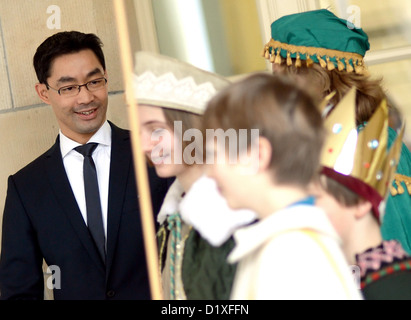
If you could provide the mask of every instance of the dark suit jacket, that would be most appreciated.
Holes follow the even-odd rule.
[[[79,209],[67,177],[61,156],[59,140],[45,153],[14,175],[9,177],[7,195],[3,218],[2,247],[0,265],[0,289],[1,299],[43,299],[43,278],[42,263],[43,257],[49,266],[54,265],[59,268],[61,289],[54,289],[54,299],[150,299],[150,295],[141,225],[132,157],[129,132],[119,128],[110,123],[112,130],[112,142],[108,208],[107,247],[107,262],[105,266],[100,259]],[[158,213],[170,181],[158,178],[150,167],[149,176],[154,213]]]

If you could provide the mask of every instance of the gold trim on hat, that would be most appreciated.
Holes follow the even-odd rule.
[[[395,196],[399,194],[403,194],[405,191],[401,183],[402,182],[404,182],[405,185],[409,194],[411,195],[411,177],[410,177],[396,173],[394,178],[394,182],[396,186],[397,187],[391,186],[390,192],[391,191],[391,196]]]
[[[313,61],[310,57],[316,57],[321,67],[326,68],[331,71],[336,68],[334,64],[329,58],[336,58],[337,66],[339,71],[346,69],[347,72],[354,72],[360,74],[364,73],[365,69],[363,58],[360,54],[355,53],[323,48],[300,46],[283,43],[272,39],[264,46],[262,56],[266,59],[275,64],[281,64],[282,60],[280,54],[280,50],[275,53],[276,48],[287,51],[287,56],[286,60],[289,67],[292,63],[290,54],[297,54],[295,65],[297,67],[301,66],[300,54],[305,54],[307,58],[306,62],[308,67],[312,65]],[[348,62],[352,59],[352,65]],[[343,59],[345,63],[345,67],[342,61]]]

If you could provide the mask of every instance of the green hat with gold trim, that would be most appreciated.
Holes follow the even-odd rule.
[[[273,22],[271,26],[271,39],[264,47],[263,56],[273,63],[279,64],[283,63],[281,57],[286,59],[287,65],[292,65],[294,57],[296,67],[300,67],[302,59],[309,66],[316,63],[329,70],[337,69],[341,71],[345,70],[349,72],[363,73],[365,69],[363,58],[365,54],[370,48],[367,34],[362,29],[354,27],[356,26],[348,21],[337,17],[331,12],[325,9],[323,9],[294,14],[285,16]]]

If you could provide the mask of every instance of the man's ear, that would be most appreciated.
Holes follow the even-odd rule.
[[[365,201],[359,201],[361,202],[356,205],[355,219],[360,219],[370,212],[371,212],[372,208],[372,206],[371,202],[367,201],[363,200]]]
[[[37,83],[35,86],[35,89],[38,95],[43,102],[47,104],[51,104],[51,103],[48,96],[49,92],[46,85],[41,83]]]

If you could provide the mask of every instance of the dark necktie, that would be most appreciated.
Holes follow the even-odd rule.
[[[87,215],[87,225],[97,247],[100,255],[105,264],[105,238],[102,215],[96,168],[92,158],[92,154],[98,145],[97,143],[89,143],[75,148],[73,149],[75,150],[84,156],[83,171],[85,192]]]

